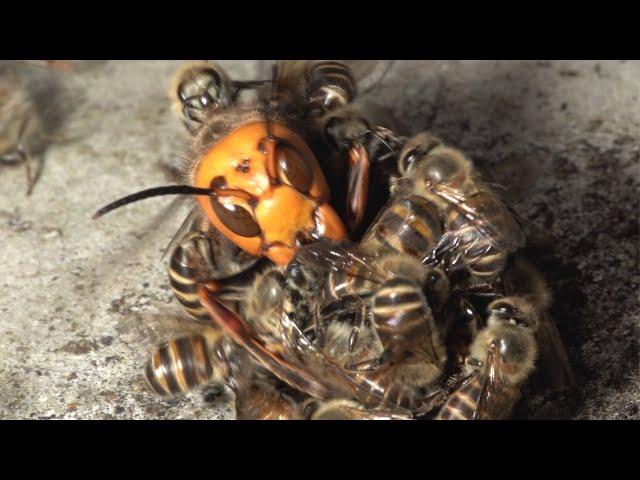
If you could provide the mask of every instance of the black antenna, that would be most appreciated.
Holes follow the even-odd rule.
[[[126,196],[107,205],[98,210],[91,218],[95,220],[112,211],[122,206],[139,201],[144,199],[158,196],[171,195],[188,194],[206,196],[214,196],[215,192],[210,189],[193,187],[188,185],[172,185],[170,186],[156,187],[145,190]]]
[[[268,137],[272,137],[271,127],[270,123],[272,111],[275,105],[277,98],[277,74],[278,72],[277,63],[273,63],[271,69],[271,88],[270,97],[267,101],[265,108],[265,115],[266,119],[267,133]]]
[[[385,145],[390,152],[394,152],[393,148],[390,146],[386,140],[384,140],[382,136],[376,132],[372,130],[367,130],[360,136],[371,135],[375,137],[375,138]]]

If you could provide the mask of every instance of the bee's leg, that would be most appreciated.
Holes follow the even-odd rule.
[[[155,349],[146,365],[145,372],[145,377],[150,388],[156,393],[162,396],[173,396],[185,393],[195,388],[215,381],[222,382],[228,382],[233,366],[231,360],[230,349],[234,345],[218,331],[211,329],[203,335],[194,335],[173,339]]]
[[[235,96],[235,88],[232,82],[221,67],[212,62],[197,62],[186,64],[175,73],[170,93],[175,105],[182,113],[184,125],[191,134],[195,135],[208,117],[232,104]]]
[[[358,307],[355,312],[354,324],[355,324],[348,341],[348,350],[351,354],[355,351],[359,338],[361,330],[363,329],[366,318],[366,305],[364,301],[360,301]]]
[[[23,147],[22,145],[18,145],[18,151],[21,156],[23,156],[24,160],[25,167],[27,180],[27,196],[31,195],[35,184],[35,178],[32,173],[31,162],[31,158],[27,151]]]
[[[31,195],[38,176],[33,174],[32,166],[31,157],[25,147],[22,143],[17,145],[17,152],[25,166],[26,175],[27,181],[27,191],[26,195],[29,196]]]
[[[30,120],[30,116],[25,116],[19,128],[15,152],[13,154],[0,157],[3,163],[14,164],[23,163],[25,167],[27,182],[27,195],[31,195],[36,178],[33,174],[32,167],[31,157],[28,152],[24,143],[24,136]]]

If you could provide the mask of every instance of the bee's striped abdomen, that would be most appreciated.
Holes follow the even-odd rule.
[[[356,82],[349,68],[345,65],[338,62],[327,62],[316,62],[309,67],[306,73],[306,95],[310,104],[314,107],[319,108],[324,111],[343,106],[352,101],[356,94]]]
[[[197,271],[190,267],[194,253],[192,249],[196,248],[194,241],[190,241],[177,246],[172,255],[168,271],[171,287],[177,299],[184,307],[188,313],[201,322],[208,322],[209,316],[206,310],[202,305],[198,297],[196,280],[198,275]]]
[[[431,314],[424,295],[418,287],[412,282],[400,277],[395,277],[388,281],[375,293],[372,311],[375,319],[377,331],[381,337],[401,336],[410,337],[410,333],[421,326],[428,325],[428,321]]]
[[[200,335],[196,335],[172,340],[158,348],[154,351],[145,369],[145,376],[151,388],[157,393],[164,396],[181,394],[210,381],[214,372],[211,353],[204,337]]]
[[[379,245],[397,252],[405,253],[420,259],[429,253],[443,234],[441,222],[436,207],[424,198],[417,196],[411,196],[397,201],[386,208],[374,222],[362,241],[361,246],[365,249],[375,251]]]
[[[451,394],[447,401],[442,407],[435,419],[440,420],[472,420],[476,411],[482,386],[481,381],[481,376],[476,373],[468,382],[464,384],[457,390]]]

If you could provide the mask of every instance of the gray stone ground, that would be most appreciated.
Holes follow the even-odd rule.
[[[179,63],[166,61],[80,62],[73,74],[57,74],[34,68],[22,68],[44,114],[46,131],[56,138],[39,156],[45,166],[32,197],[25,197],[25,171],[18,166],[0,168],[0,418],[233,418],[229,394],[210,387],[177,400],[160,401],[145,390],[140,370],[152,345],[190,327],[170,292],[161,253],[181,221],[182,213],[165,216],[168,199],[145,202],[94,222],[89,219],[96,208],[126,193],[173,180],[168,166],[179,163],[185,135],[166,98],[170,76]],[[640,61],[396,61],[384,81],[367,95],[392,110],[415,131],[427,128],[469,153],[478,164],[489,169],[522,216],[554,235],[554,250],[538,260],[555,293],[553,313],[576,368],[580,385],[575,395],[530,391],[517,411],[517,418],[640,419],[639,291]],[[235,78],[253,78],[256,66],[252,61],[221,62]]]

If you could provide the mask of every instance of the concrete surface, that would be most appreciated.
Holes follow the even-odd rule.
[[[31,197],[26,197],[24,169],[0,166],[0,418],[233,418],[229,393],[209,387],[177,400],[163,401],[146,392],[140,372],[152,345],[190,327],[170,292],[161,253],[182,219],[185,210],[166,216],[169,199],[150,200],[93,222],[89,217],[99,206],[130,192],[172,181],[170,166],[179,163],[184,139],[182,128],[170,108],[165,92],[177,62],[80,62],[74,73],[55,73],[22,67],[45,115],[45,124],[55,139],[37,158],[43,161],[42,175]],[[553,313],[576,368],[581,387],[573,396],[531,391],[517,410],[517,418],[640,419],[639,292],[640,61],[404,61],[395,63],[382,83],[367,95],[392,109],[416,131],[427,128],[469,153],[478,164],[489,169],[522,216],[554,236],[555,250],[538,261],[548,276],[555,295]],[[252,61],[221,62],[235,78],[251,78],[257,66]]]

